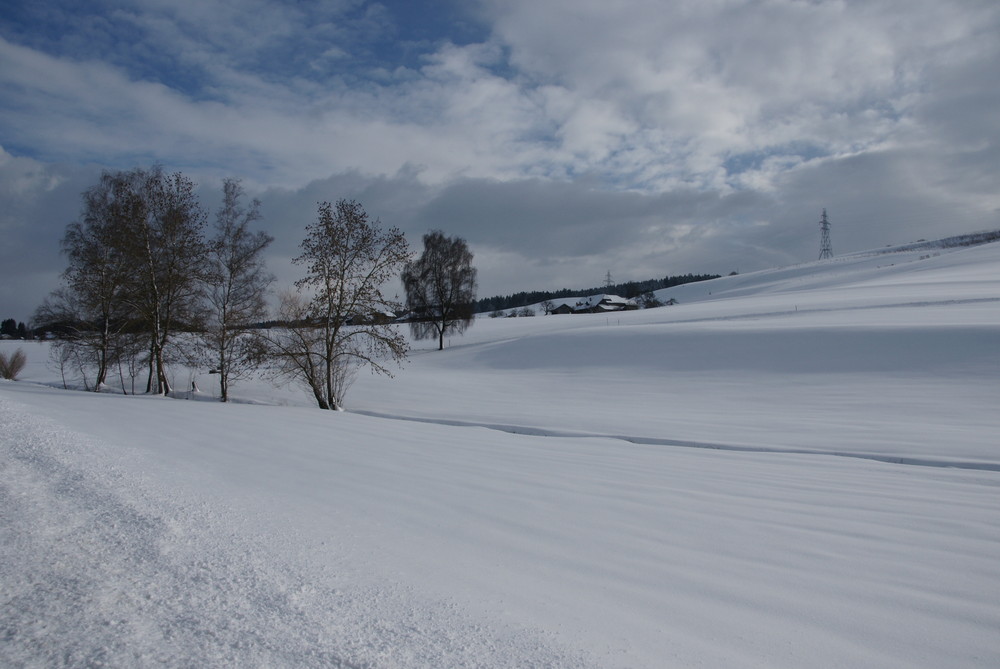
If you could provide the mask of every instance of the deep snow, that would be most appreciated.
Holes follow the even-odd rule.
[[[1000,243],[976,247],[861,254],[660,291],[681,304],[642,312],[482,320],[441,353],[422,342],[395,380],[361,374],[340,415],[311,409],[301,391],[249,383],[232,389],[245,405],[61,391],[42,344],[23,343],[31,361],[20,382],[0,382],[0,663],[12,666],[295,666],[454,667],[992,667],[1000,661],[1000,402]],[[201,374],[198,386],[210,393],[212,377]]]

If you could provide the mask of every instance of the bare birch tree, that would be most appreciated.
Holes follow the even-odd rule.
[[[84,192],[80,219],[69,224],[60,246],[68,261],[68,266],[63,275],[64,286],[53,292],[37,310],[33,320],[38,324],[59,324],[64,336],[63,347],[71,351],[68,355],[94,369],[93,390],[99,391],[104,387],[117,356],[120,337],[135,315],[128,294],[136,264],[125,243],[130,233],[132,216],[142,208],[140,191],[134,173],[105,172],[97,185]]]
[[[206,339],[220,380],[220,400],[226,402],[229,398],[229,387],[232,382],[244,378],[258,367],[259,348],[255,332],[249,326],[266,318],[266,293],[274,278],[264,267],[263,253],[274,238],[262,231],[252,231],[250,225],[260,219],[260,202],[254,198],[246,208],[241,203],[243,190],[238,180],[228,179],[223,182],[223,202],[216,216],[214,236],[208,243],[207,293],[209,305]]]
[[[318,205],[318,220],[306,228],[307,234],[300,246],[302,253],[292,262],[306,267],[307,275],[295,283],[299,294],[283,298],[284,317],[289,327],[269,331],[269,347],[281,371],[302,381],[310,390],[320,409],[340,410],[347,381],[358,366],[366,366],[376,373],[391,375],[387,361],[399,363],[405,358],[408,348],[406,340],[395,326],[381,319],[365,317],[396,306],[382,293],[383,286],[397,275],[411,256],[404,235],[396,227],[382,231],[379,220],[371,221],[359,203],[341,199],[334,205],[324,201]]]
[[[203,232],[206,217],[194,193],[194,183],[180,172],[166,176],[158,166],[148,171],[136,170],[132,172],[141,196],[133,216],[129,219],[130,229],[126,242],[136,267],[128,293],[131,302],[149,336],[147,393],[168,394],[171,389],[167,369],[171,340],[181,328],[195,328],[202,316],[202,293],[206,254]]]

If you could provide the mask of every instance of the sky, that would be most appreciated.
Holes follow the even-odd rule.
[[[434,228],[466,239],[475,256],[480,296],[602,285],[608,272],[616,282],[680,274],[745,272],[817,259],[820,215],[828,210],[834,254],[1000,227],[1000,4],[992,0],[463,0],[312,1],[136,0],[77,2],[7,0],[0,18],[0,257],[6,275],[0,287],[0,316],[28,320],[65,268],[58,241],[80,211],[80,194],[105,171],[160,165],[193,178],[209,213],[219,205],[222,179],[235,177],[262,203],[262,227],[275,237],[267,261],[280,289],[290,286],[302,270],[290,264],[320,201],[355,199],[385,226],[398,226],[419,252],[422,235]]]

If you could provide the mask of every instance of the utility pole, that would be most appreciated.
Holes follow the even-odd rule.
[[[830,232],[831,227],[825,207],[822,212],[822,217],[820,222],[821,238],[821,245],[819,257],[820,260],[833,258],[831,237]]]
[[[612,280],[612,276],[610,270],[608,270],[606,274],[605,281],[605,285],[606,289],[610,290],[611,286],[613,285]]]

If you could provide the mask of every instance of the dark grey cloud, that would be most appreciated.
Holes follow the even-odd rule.
[[[65,265],[58,246],[67,225],[79,215],[81,193],[93,184],[100,170],[92,166],[51,165],[8,155],[0,149],[0,267],[4,268],[5,279],[0,283],[0,313],[5,313],[4,317],[27,321],[45,296],[58,285],[59,277]]]
[[[424,233],[433,228],[466,238],[476,255],[482,296],[525,290],[599,285],[609,270],[617,281],[636,280],[675,274],[743,272],[813,260],[818,256],[820,211],[827,208],[833,225],[834,251],[842,253],[944,235],[998,227],[995,214],[969,207],[958,193],[946,199],[915,184],[912,166],[922,158],[911,151],[886,151],[815,162],[787,174],[773,192],[680,190],[663,193],[621,192],[582,181],[466,179],[440,187],[422,183],[419,169],[406,168],[391,177],[346,173],[311,182],[300,189],[250,190],[263,203],[261,227],[276,237],[267,259],[281,289],[289,287],[302,271],[291,264],[308,224],[315,220],[317,202],[354,198],[386,226],[400,227],[416,250]],[[0,174],[10,178],[14,162],[21,163],[22,177],[4,180],[27,185],[3,193],[5,239],[3,262],[16,270],[17,279],[6,287],[2,303],[16,317],[25,319],[52,287],[64,261],[58,254],[58,239],[79,210],[79,194],[100,176],[97,168],[60,171],[31,161],[9,159]],[[203,205],[211,214],[218,205],[218,183],[206,179],[199,190]]]
[[[658,229],[666,232],[671,226],[690,222],[701,208],[711,206],[717,198],[709,193],[690,190],[664,194],[655,194],[603,190],[583,180],[574,182],[555,182],[539,179],[504,181],[479,179],[461,181],[450,185],[419,211],[418,222],[430,227],[448,222],[465,230],[477,240],[501,250],[552,256],[574,256],[593,252],[598,249],[616,249],[628,244],[645,229]]]

